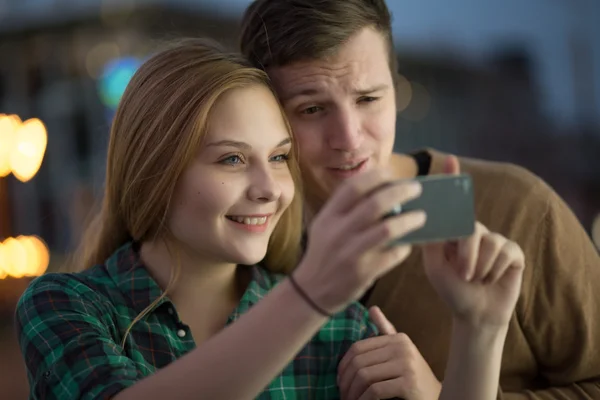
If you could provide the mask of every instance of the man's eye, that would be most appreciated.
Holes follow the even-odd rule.
[[[359,97],[359,102],[373,102],[379,99],[379,97],[365,96],[360,98]]]
[[[317,106],[311,106],[313,107],[309,107],[303,110],[302,113],[307,114],[313,114],[322,110],[322,108]]]

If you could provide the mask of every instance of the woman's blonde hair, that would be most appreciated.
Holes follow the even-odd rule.
[[[264,72],[250,66],[241,56],[224,51],[218,44],[206,39],[190,39],[181,41],[154,55],[141,66],[130,81],[119,104],[111,129],[107,160],[105,192],[101,209],[88,228],[74,259],[80,270],[102,263],[121,246],[131,240],[139,242],[168,236],[167,221],[176,183],[197,152],[206,134],[209,116],[217,100],[225,93],[233,89],[257,85],[267,87],[275,95]],[[297,161],[297,152],[295,147],[290,155],[289,166],[296,188],[296,194],[292,203],[282,216],[270,239],[263,265],[273,272],[290,272],[296,265],[300,251],[301,229],[301,209],[300,176]],[[170,287],[175,275],[172,267]]]

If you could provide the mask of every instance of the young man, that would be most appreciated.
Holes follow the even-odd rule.
[[[242,24],[241,49],[246,56],[270,75],[295,132],[300,149],[308,212],[314,215],[342,181],[377,166],[390,168],[399,178],[458,171],[443,154],[429,149],[412,155],[392,154],[396,119],[395,95],[396,61],[392,41],[390,14],[383,0],[256,0],[246,11]],[[511,322],[504,351],[499,398],[507,400],[600,399],[600,257],[578,220],[559,196],[536,176],[514,165],[459,158],[460,169],[474,177],[477,219],[488,228],[517,242],[525,253],[527,265],[521,295]],[[406,400],[437,399],[443,378],[451,328],[450,315],[435,294],[424,273],[422,251],[414,251],[409,259],[378,281],[363,301],[369,305],[378,305],[391,323],[376,310],[373,317],[386,335],[361,342],[352,349],[340,365],[340,385],[346,398],[358,398],[368,388],[394,378],[399,391]],[[404,356],[390,361],[390,351]]]

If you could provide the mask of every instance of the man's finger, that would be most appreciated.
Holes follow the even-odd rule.
[[[443,169],[445,174],[456,175],[460,174],[460,165],[457,157],[453,155],[448,155],[445,160]]]
[[[460,271],[458,271],[463,279],[470,281],[475,273],[475,268],[479,253],[482,235],[486,233],[486,229],[481,224],[477,223],[475,228],[475,232],[470,237],[463,239],[458,242],[457,253],[457,263],[460,268]]]
[[[504,276],[507,271],[511,268],[522,269],[524,266],[524,257],[521,249],[516,243],[509,241],[504,245],[504,249],[498,256],[491,271],[484,281],[487,284],[493,284]]]
[[[397,333],[397,331],[393,325],[386,317],[379,307],[374,306],[369,309],[369,315],[371,320],[377,327],[381,334],[386,335],[392,335]]]

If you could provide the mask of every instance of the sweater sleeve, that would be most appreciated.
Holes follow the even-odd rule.
[[[523,292],[523,310],[519,317],[521,326],[538,364],[540,377],[546,381],[548,389],[515,393],[501,392],[498,398],[504,400],[584,400],[600,399],[600,257],[591,240],[573,213],[562,199],[544,183],[540,182],[532,193],[540,200],[536,204],[544,204],[545,211],[539,225],[524,227],[526,235],[534,235],[535,239],[526,242],[532,244],[524,248],[528,271],[531,275]]]

